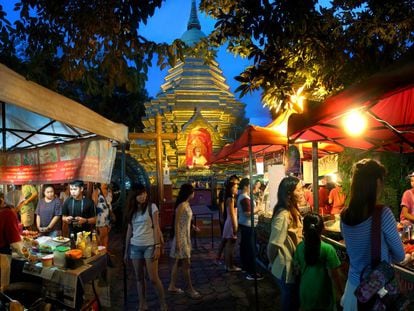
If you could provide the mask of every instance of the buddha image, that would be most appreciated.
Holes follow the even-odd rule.
[[[207,160],[205,156],[203,155],[200,147],[196,146],[193,150],[193,167],[204,167],[207,162]]]
[[[198,129],[192,130],[188,137],[187,143],[186,154],[186,166],[189,168],[208,168],[208,165],[206,165],[210,159],[210,157],[212,150],[212,144],[210,134],[206,129],[200,128],[196,128]]]

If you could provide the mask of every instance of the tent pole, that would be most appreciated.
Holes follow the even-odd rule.
[[[120,205],[122,212],[122,225],[123,255],[125,252],[127,245],[125,245],[125,239],[127,224],[125,223],[125,219],[126,195],[126,190],[125,186],[126,174],[126,153],[125,155],[126,144],[122,142],[121,147],[121,172],[120,177],[121,181],[120,194],[120,199],[121,203]],[[124,260],[123,263],[123,276],[124,298],[124,306],[128,305],[127,304],[127,270]]]
[[[250,191],[250,201],[251,211],[250,215],[251,225],[251,234],[255,235],[254,222],[254,216],[255,204],[253,198],[253,168],[252,149],[251,136],[251,132],[249,129],[248,134],[248,140],[249,162],[249,169]],[[258,289],[257,278],[256,267],[256,263],[253,265],[254,269],[253,271],[255,276],[254,280],[255,294],[256,306],[256,310],[260,310],[259,305]],[[257,253],[256,248],[256,244],[254,247],[254,257],[255,263],[256,261],[256,257]]]
[[[313,191],[313,195],[314,209],[316,209],[316,213],[320,214],[319,213],[319,189],[318,178],[319,174],[318,169],[318,143],[316,142],[312,142],[312,177],[313,187],[312,185]]]
[[[5,152],[7,151],[6,140],[6,126],[5,121],[6,123],[6,110],[5,112],[6,107],[5,102],[3,102],[1,103],[2,107],[2,151]]]

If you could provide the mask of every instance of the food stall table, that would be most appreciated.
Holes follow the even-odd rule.
[[[34,276],[40,277],[43,281],[43,295],[47,298],[61,303],[67,307],[78,310],[81,309],[83,302],[83,295],[85,284],[91,282],[95,297],[99,300],[94,286],[94,282],[101,274],[106,272],[107,264],[107,254],[99,254],[84,260],[84,264],[75,269],[65,269],[54,267],[42,267],[41,263],[34,264],[27,262],[24,264],[23,273]]]

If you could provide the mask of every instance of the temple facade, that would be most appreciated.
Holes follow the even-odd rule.
[[[176,133],[177,137],[175,141],[163,140],[162,147],[164,174],[167,172],[174,183],[181,176],[188,176],[200,174],[207,176],[212,173],[208,165],[213,153],[217,152],[227,143],[234,141],[241,133],[248,122],[245,116],[245,105],[237,100],[227,84],[218,63],[214,61],[206,65],[203,59],[192,57],[185,57],[184,61],[169,69],[165,81],[155,99],[145,103],[146,115],[142,120],[144,127],[143,132],[151,133],[155,132],[155,117],[158,113],[162,118],[162,133]],[[131,143],[130,153],[143,166],[150,175],[154,176],[156,168],[156,158],[155,141],[149,140],[137,140]],[[198,18],[195,0],[192,0],[191,12],[186,31],[181,38],[188,46],[192,46],[206,36],[201,30],[201,26]]]

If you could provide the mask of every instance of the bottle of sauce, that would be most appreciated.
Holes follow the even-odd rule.
[[[84,251],[85,247],[85,243],[82,232],[79,232],[77,233],[76,248],[82,250],[82,252]]]
[[[98,254],[98,243],[97,239],[96,232],[93,232],[92,235],[91,247],[91,251],[93,256]]]
[[[72,249],[76,249],[76,242],[74,233],[71,233],[70,236],[70,248]]]

